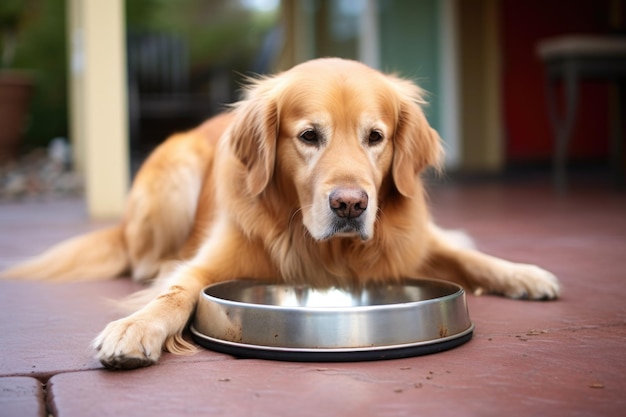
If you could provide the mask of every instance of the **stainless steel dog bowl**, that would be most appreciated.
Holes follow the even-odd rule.
[[[399,358],[437,352],[455,347],[471,339],[474,326],[469,317],[464,290],[458,285],[444,281],[421,279],[407,279],[395,284],[369,286],[358,290],[350,291],[334,288],[322,290],[307,287],[265,283],[253,280],[228,281],[206,287],[201,293],[191,332],[198,343],[210,349],[242,357],[304,361],[351,361]]]

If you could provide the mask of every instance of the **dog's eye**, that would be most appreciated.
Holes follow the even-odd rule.
[[[315,130],[309,129],[300,134],[299,138],[303,141],[308,144],[316,144],[318,141],[318,135],[316,131]]]
[[[383,140],[383,136],[380,132],[376,130],[372,130],[369,135],[368,138],[368,142],[370,145],[374,145],[382,141]]]

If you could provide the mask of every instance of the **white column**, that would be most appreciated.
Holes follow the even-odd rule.
[[[462,153],[460,135],[461,129],[459,75],[459,60],[458,21],[457,17],[458,7],[456,2],[461,0],[439,0],[439,30],[441,42],[439,67],[442,73],[440,80],[440,87],[441,97],[440,104],[441,126],[440,133],[445,143],[446,154],[445,165],[447,169],[454,169],[460,166]]]
[[[378,16],[378,0],[360,0],[362,11],[359,16],[359,31],[358,56],[360,61],[373,68],[380,69],[380,38]]]
[[[129,184],[129,170],[127,109],[124,0],[68,0],[69,39],[70,45],[70,100],[71,136],[75,150],[74,156],[78,167],[84,175],[87,205],[90,215],[95,218],[120,217]]]

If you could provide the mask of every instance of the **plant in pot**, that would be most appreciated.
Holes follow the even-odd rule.
[[[33,90],[34,82],[32,74],[26,71],[14,69],[13,65],[18,44],[18,38],[20,30],[24,22],[27,4],[27,0],[0,0],[0,7],[0,88],[0,165],[16,158],[26,122]]]

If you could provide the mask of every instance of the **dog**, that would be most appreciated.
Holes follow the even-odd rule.
[[[538,266],[509,262],[460,245],[430,219],[421,173],[428,167],[440,167],[443,153],[439,135],[430,127],[422,110],[424,92],[409,80],[375,70],[355,61],[327,58],[305,62],[279,74],[251,79],[242,100],[233,105],[228,111],[187,132],[173,135],[151,153],[135,178],[120,224],[60,243],[38,257],[5,271],[4,277],[58,280],[103,279],[130,274],[135,281],[150,282],[148,302],[129,316],[108,324],[93,342],[97,358],[109,368],[135,368],[156,363],[164,349],[180,354],[193,348],[181,335],[196,307],[200,291],[209,284],[232,279],[249,278],[322,287],[351,287],[423,276],[457,282],[470,291],[499,294],[510,298],[553,299],[560,295],[557,277]]]

